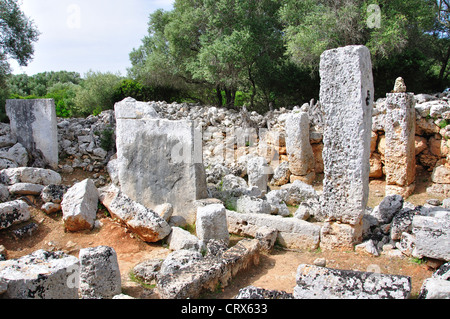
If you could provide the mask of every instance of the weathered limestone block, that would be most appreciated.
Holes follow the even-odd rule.
[[[0,171],[0,180],[2,183],[12,185],[18,183],[28,183],[45,185],[56,184],[58,185],[61,184],[62,179],[59,173],[52,170],[39,168],[27,167],[22,167],[18,168],[13,168],[5,169]]]
[[[392,185],[406,187],[414,183],[416,171],[415,150],[415,132],[416,118],[414,93],[388,93],[385,104],[386,106],[385,129],[385,165],[386,181],[387,185]],[[395,194],[395,189],[387,188],[390,194]]]
[[[57,127],[57,123],[55,105],[53,99],[39,99],[37,100],[7,100],[6,105],[6,113],[10,120],[11,132],[14,137],[32,154],[37,152],[41,152],[44,159],[51,168],[56,169],[58,164],[58,150]]]
[[[199,239],[205,243],[212,239],[221,240],[227,244],[228,244],[229,240],[229,234],[227,226],[227,218],[226,211],[225,207],[221,204],[211,204],[197,209],[196,228],[196,232]]]
[[[271,214],[272,208],[270,203],[266,200],[245,195],[237,199],[236,204],[236,211],[240,213],[248,213],[267,214]]]
[[[167,222],[155,212],[136,202],[131,199],[114,186],[105,189],[101,189],[99,198],[102,203],[108,210],[113,218],[117,218],[123,223],[141,239],[146,242],[156,242],[168,236],[171,232],[171,228]]]
[[[81,249],[79,253],[80,267],[80,282],[79,280],[81,298],[86,299],[109,299],[121,293],[121,277],[116,252],[112,247],[104,246],[97,246],[99,247]]]
[[[352,251],[354,245],[360,243],[362,240],[362,228],[363,230],[362,222],[357,225],[350,225],[337,222],[325,222],[321,229],[320,236],[320,245],[321,249],[326,250],[335,250]]]
[[[431,278],[429,278],[424,281],[419,294],[418,299],[450,299],[450,281],[446,280]]]
[[[172,231],[168,237],[167,242],[169,245],[169,249],[174,250],[190,250],[199,251],[201,247],[199,238],[198,238],[187,231],[179,227],[172,227]]]
[[[374,92],[371,57],[369,50],[363,46],[349,46],[326,51],[321,55],[320,68],[321,84],[320,93],[320,100],[325,114],[323,159],[324,167],[323,211],[330,219],[354,225],[360,223],[366,207],[369,192],[370,152],[373,102]]]
[[[415,237],[415,246],[413,252],[412,251],[413,256],[420,258],[425,257],[450,261],[450,213],[446,212],[442,212],[442,216],[414,216],[412,223],[412,232]]]
[[[27,183],[17,183],[8,187],[10,193],[16,195],[40,195],[40,194],[44,188],[44,186],[39,184]]]
[[[125,119],[143,119],[160,118],[159,114],[155,110],[151,104],[146,102],[139,102],[133,98],[129,97],[115,104],[114,109],[116,118]]]
[[[116,134],[118,177],[122,192],[135,201],[147,207],[154,207],[161,204],[168,203],[172,204],[174,209],[174,215],[179,215],[185,218],[188,223],[194,223],[196,210],[193,204],[195,200],[207,198],[206,179],[202,156],[202,143],[201,134],[195,129],[193,121],[175,121],[156,119],[137,119],[121,118],[119,112],[116,116]]]
[[[7,286],[6,292],[2,293],[2,298],[15,299],[78,299],[78,290],[79,262],[78,258],[66,254],[62,252],[49,252],[42,250],[38,250],[29,255],[16,259],[4,261],[0,262],[0,282],[5,282]]]
[[[441,266],[438,270],[433,273],[432,277],[425,280],[422,286],[421,290],[419,294],[418,299],[450,299],[450,263],[447,263]]]
[[[162,276],[158,276],[157,285],[161,298],[166,299],[178,299],[195,298],[205,291],[214,291],[219,284],[222,288],[228,286],[232,278],[241,271],[259,263],[260,247],[260,242],[256,239],[243,239],[234,246],[225,251],[219,256],[214,256],[206,257],[179,270]]]
[[[434,168],[431,177],[433,183],[442,184],[450,184],[450,168],[444,165],[441,165]]]
[[[61,206],[63,214],[63,219],[66,230],[75,232],[81,230],[92,229],[94,226],[98,205],[98,191],[91,179],[85,179],[85,180],[76,184],[68,189],[61,203]]]
[[[261,214],[242,214],[227,210],[227,216],[228,228],[230,233],[254,236],[260,227],[266,227],[277,230],[277,239],[280,244],[285,247],[290,248],[309,249],[313,250],[319,247],[321,226],[295,218],[284,218],[280,216],[276,216]]]
[[[288,161],[284,161],[278,165],[274,170],[274,174],[272,179],[270,183],[272,184],[270,185],[281,186],[287,184],[290,180],[291,173],[289,169],[289,163]]]
[[[5,229],[13,225],[29,220],[31,216],[30,211],[30,207],[25,201],[21,200],[15,200],[10,202],[0,203],[0,229]]]
[[[289,160],[289,169],[292,174],[298,176],[304,176],[314,172],[315,164],[315,160],[313,150],[310,141],[310,126],[308,113],[304,112],[293,111],[287,118],[285,123],[286,131],[286,149]]]
[[[268,299],[272,300],[285,299],[294,299],[292,294],[285,292],[286,291],[269,290],[252,286],[248,286],[241,289],[240,288],[238,295],[236,295],[234,299]]]
[[[294,289],[294,298],[299,299],[408,299],[411,291],[411,278],[407,276],[390,275],[378,273],[347,270],[341,270],[302,264],[298,267],[297,271],[296,280],[297,284]]]
[[[248,184],[250,187],[255,186],[259,188],[264,195],[267,191],[268,177],[270,172],[270,168],[267,161],[264,157],[256,156],[258,157],[253,157],[249,160],[247,164]]]

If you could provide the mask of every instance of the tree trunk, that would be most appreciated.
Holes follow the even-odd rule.
[[[444,86],[445,72],[446,71],[450,58],[450,45],[448,48],[446,57],[443,59],[439,76],[439,82],[443,89],[446,89],[442,87]]]
[[[222,91],[219,85],[218,87],[217,85],[216,90],[217,104],[219,107],[223,106]]]

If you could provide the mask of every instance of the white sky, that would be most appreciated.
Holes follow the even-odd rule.
[[[158,9],[172,10],[174,0],[19,0],[23,12],[35,23],[41,34],[35,45],[34,58],[27,67],[21,67],[14,61],[10,61],[14,74],[25,73],[29,75],[47,71],[59,71],[63,70],[79,72],[82,76],[89,70],[114,73],[119,72],[125,76],[127,68],[131,66],[129,59],[129,52],[141,45],[141,40],[147,33],[149,14]]]

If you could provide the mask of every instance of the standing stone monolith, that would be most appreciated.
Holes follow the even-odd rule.
[[[10,120],[11,132],[18,142],[22,144],[32,156],[36,162],[36,160],[42,161],[53,169],[56,169],[58,165],[58,150],[57,127],[57,122],[55,106],[53,99],[36,99],[34,100],[7,100],[6,105],[6,113]]]
[[[122,192],[133,200],[151,209],[158,205],[169,203],[173,206],[175,215],[184,217],[188,223],[194,222],[197,208],[193,202],[199,199],[207,198],[206,176],[203,164],[201,134],[196,129],[193,121],[185,120],[174,121],[156,118],[150,110],[151,106],[143,102],[127,99],[115,104],[118,178]],[[136,106],[135,112],[132,106],[133,102]]]
[[[315,167],[315,160],[313,150],[310,141],[310,126],[308,114],[309,113],[294,111],[286,118],[286,150],[289,161],[289,169],[292,174],[291,177],[291,182],[296,177],[306,183],[311,184],[314,179],[315,175],[314,171]],[[296,176],[293,178],[292,175]]]
[[[385,136],[385,155],[386,189],[386,195],[400,195],[405,198],[410,196],[415,188],[416,161],[415,158],[415,128],[416,124],[415,101],[413,93],[388,93],[386,97]]]
[[[320,67],[321,86],[320,91],[320,100],[325,114],[323,139],[324,143],[323,155],[324,167],[323,196],[322,205],[323,213],[329,220],[351,225],[357,229],[353,234],[353,242],[359,241],[362,233],[361,227],[362,217],[366,208],[369,193],[370,147],[374,90],[370,51],[364,46],[348,46],[325,51],[321,56]],[[344,237],[346,242],[342,246],[351,246],[348,237]]]

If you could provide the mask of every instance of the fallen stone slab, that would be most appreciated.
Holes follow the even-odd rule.
[[[172,230],[170,234],[167,239],[167,243],[169,244],[169,249],[174,250],[183,250],[181,249],[199,251],[201,247],[199,238],[198,238],[187,231],[179,227],[172,227]]]
[[[219,284],[222,287],[226,287],[234,276],[240,271],[248,268],[259,263],[260,242],[256,239],[243,239],[234,246],[225,251],[221,255],[206,257],[180,270],[159,277],[157,281],[157,288],[162,299],[178,299],[195,298],[205,291],[214,291]]]
[[[51,184],[46,186],[45,186],[41,193],[41,198],[45,203],[51,202],[56,204],[60,204],[62,201],[64,194],[69,188],[68,186],[64,185]]]
[[[63,214],[63,221],[67,230],[74,232],[82,230],[91,229],[94,227],[98,205],[98,191],[91,179],[85,179],[85,180],[74,185],[67,191],[61,203],[61,207]]]
[[[429,278],[424,281],[419,294],[418,299],[450,299],[450,281],[441,279],[433,278]]]
[[[407,276],[390,275],[378,273],[334,269],[310,265],[302,264],[297,268],[296,281],[297,284],[294,289],[294,298],[299,299],[408,299],[411,291],[411,278]]]
[[[99,247],[81,249],[79,253],[80,267],[80,294],[82,299],[111,299],[116,295],[121,294],[121,277],[116,252],[112,247],[104,246],[97,246]]]
[[[108,210],[113,218],[117,218],[127,226],[134,233],[142,240],[146,242],[156,242],[163,239],[169,235],[171,231],[170,225],[161,217],[157,213],[134,201],[124,194],[117,187],[108,187],[100,190],[100,194],[99,198],[102,203]]]
[[[412,223],[412,233],[415,237],[414,242],[415,246],[412,252],[412,256],[419,258],[426,257],[448,261],[450,261],[450,213],[445,211],[441,212],[433,212],[435,216],[420,216],[418,215],[414,216]]]
[[[268,201],[260,198],[252,197],[245,195],[237,199],[236,204],[236,211],[240,213],[246,213],[267,214],[271,214],[272,210],[272,208]]]
[[[44,188],[44,186],[39,184],[25,183],[18,183],[8,187],[10,193],[14,195],[32,195],[37,196],[35,195],[40,195],[42,191]]]
[[[234,299],[269,299],[273,300],[280,299],[294,299],[293,295],[284,291],[273,290],[269,290],[252,286],[248,286],[239,290],[239,292],[235,297]]]
[[[78,299],[78,289],[77,282],[79,274],[79,259],[61,252],[50,252],[42,250],[38,250],[29,255],[16,259],[4,261],[0,262],[0,282],[6,283],[6,291],[2,294],[2,298],[11,299]]]
[[[56,184],[60,185],[62,180],[60,174],[52,170],[40,168],[28,167],[21,167],[17,168],[10,168],[0,171],[0,183],[12,185],[18,183],[28,183],[45,185]]]
[[[29,220],[31,216],[30,213],[30,208],[28,204],[22,200],[16,200],[0,204],[0,229],[5,229],[13,225]]]
[[[256,233],[259,228],[266,227],[273,229],[277,231],[277,239],[280,245],[289,248],[309,249],[313,250],[319,248],[321,226],[295,218],[284,218],[280,216],[276,216],[261,214],[242,214],[232,211],[227,210],[227,219],[229,232],[235,234],[249,234]]]

